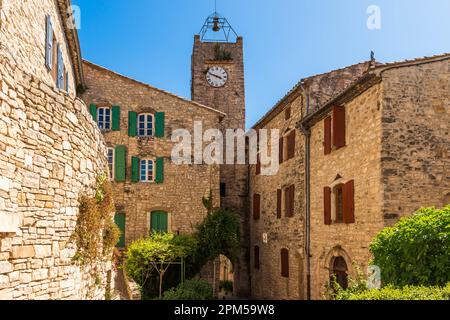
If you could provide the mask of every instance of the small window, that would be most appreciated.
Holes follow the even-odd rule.
[[[287,107],[289,108],[286,108],[285,113],[285,120],[289,120],[291,117],[291,107]]]
[[[220,183],[220,196],[222,197],[226,197],[227,193],[226,187],[226,183]]]
[[[281,276],[284,277],[288,278],[289,276],[289,250],[287,249],[281,249]]]
[[[140,181],[143,182],[153,182],[154,180],[154,161],[152,160],[141,160],[140,163]]]
[[[138,136],[141,137],[152,137],[154,134],[154,116],[151,114],[140,114],[138,117]]]
[[[344,221],[344,215],[343,196],[343,185],[341,184],[334,188],[335,204],[335,222],[338,223],[343,223]]]
[[[109,172],[109,177],[111,181],[114,180],[114,149],[112,148],[108,148],[107,151],[108,162]]]
[[[97,120],[99,129],[102,130],[106,131],[111,130],[111,109],[109,108],[101,107],[103,108],[98,108],[97,113]]]
[[[254,220],[258,220],[260,219],[261,203],[261,195],[259,194],[254,194],[253,199],[253,218]]]
[[[258,270],[260,269],[260,250],[259,246],[255,246],[254,249],[254,268]]]

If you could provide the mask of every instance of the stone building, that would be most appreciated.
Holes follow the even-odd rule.
[[[99,261],[88,266],[81,267],[72,261],[77,249],[71,240],[77,220],[80,194],[93,194],[96,176],[107,170],[106,148],[100,131],[92,120],[87,107],[77,94],[77,89],[84,86],[83,71],[77,33],[68,17],[69,1],[32,0],[28,1],[4,1],[0,2],[0,299],[101,299],[105,297],[105,288],[108,284],[107,275],[111,270],[111,262]]]
[[[225,116],[220,127],[224,137],[224,145],[228,144],[226,130],[231,129],[235,133],[245,135],[245,97],[243,38],[236,35],[235,41],[220,42],[216,41],[209,41],[199,35],[195,35],[192,59],[192,77],[191,88],[192,100],[207,105],[223,112]],[[231,209],[239,215],[241,224],[241,246],[239,256],[233,263],[235,290],[236,296],[250,296],[249,269],[249,249],[248,184],[248,164],[239,164],[234,160],[232,164],[224,164],[220,166],[220,191],[221,207]],[[218,13],[209,17],[205,25],[212,24]],[[236,151],[239,137],[234,139]],[[225,25],[229,25],[225,18],[220,17]],[[223,156],[225,162],[227,155],[225,150]]]
[[[338,282],[345,287],[348,283],[348,275],[356,276],[355,265],[365,271],[370,258],[369,243],[383,227],[392,225],[400,218],[411,214],[424,205],[440,207],[449,203],[450,183],[449,125],[450,121],[450,54],[427,58],[374,66],[347,89],[319,106],[300,121],[300,126],[306,133],[306,141],[311,151],[305,154],[311,164],[308,168],[310,196],[306,198],[306,209],[310,208],[310,265],[312,299],[321,299],[331,275],[335,275]]]
[[[220,205],[219,184],[219,165],[194,164],[189,155],[190,164],[175,164],[172,160],[172,150],[178,141],[172,139],[172,133],[176,130],[187,130],[192,136],[192,151],[194,147],[194,122],[200,122],[204,130],[219,128],[220,120],[225,116],[222,112],[188,100],[121,75],[88,62],[83,62],[87,89],[82,97],[90,107],[93,116],[103,133],[108,147],[109,163],[117,212],[116,220],[122,229],[124,237],[119,245],[124,246],[155,231],[189,234],[195,232],[195,227],[203,221],[207,213],[202,201],[203,197],[208,197],[211,192],[216,207]]]
[[[305,146],[301,131],[296,128],[296,124],[309,112],[341,91],[367,71],[371,63],[365,62],[327,73],[318,75],[303,79],[262,118],[254,125],[253,129],[278,129],[280,133],[279,150],[271,150],[279,153],[280,168],[276,175],[261,175],[261,164],[252,165],[250,169],[250,197],[251,209],[249,214],[252,218],[250,223],[251,281],[252,296],[256,298],[273,299],[307,299],[306,284],[305,234],[306,230],[305,209]]]

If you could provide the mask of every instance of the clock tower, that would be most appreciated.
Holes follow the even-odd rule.
[[[226,19],[216,12],[207,18],[199,35],[195,35],[192,59],[192,75],[191,90],[192,100],[224,112],[226,116],[221,123],[221,129],[225,135],[225,129],[240,129],[245,130],[245,96],[243,50],[243,38],[238,36]],[[248,181],[248,165],[224,164],[221,168],[221,206],[232,210],[240,215],[241,229],[241,249],[237,261],[233,261],[235,293],[239,296],[249,296],[250,292],[249,259],[249,246]]]

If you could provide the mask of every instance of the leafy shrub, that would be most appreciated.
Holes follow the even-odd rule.
[[[219,286],[219,288],[220,290],[225,292],[226,293],[232,293],[233,291],[233,282],[229,280],[225,280],[227,281],[220,281]]]
[[[193,280],[189,280],[175,288],[169,290],[164,293],[163,300],[213,300],[213,288],[208,282],[204,281]]]
[[[128,276],[134,280],[141,288],[141,292],[144,297],[153,298],[156,294],[161,296],[163,289],[177,285],[180,279],[176,276],[180,274],[181,266],[173,264],[188,256],[193,254],[197,249],[197,243],[195,238],[191,236],[178,236],[171,234],[153,233],[150,237],[133,242],[128,248],[125,266]],[[169,276],[169,282],[164,283],[165,276]]]
[[[198,249],[193,256],[188,258],[187,271],[188,277],[194,277],[207,262],[214,259],[222,253],[232,260],[236,255],[239,245],[239,222],[238,217],[233,211],[222,209],[214,209],[197,228],[198,230],[195,236],[198,242]]]
[[[345,291],[339,291],[335,298],[337,300],[450,300],[450,283],[445,287],[437,287],[415,286],[406,286],[402,288],[396,288],[390,285],[380,289],[365,289]]]
[[[371,244],[370,249],[374,257],[373,263],[381,268],[383,284],[391,284],[397,287],[402,287],[407,285],[430,286],[445,286],[450,280],[450,205],[440,210],[433,208],[423,208],[412,216],[400,220],[394,227],[386,228],[380,232]]]

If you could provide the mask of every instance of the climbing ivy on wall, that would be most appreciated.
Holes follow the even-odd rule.
[[[104,173],[96,179],[95,193],[94,196],[80,195],[79,215],[72,239],[75,243],[78,249],[73,259],[84,265],[103,259],[112,255],[112,251],[119,239],[120,235],[120,231],[113,221],[114,205],[111,184]]]

